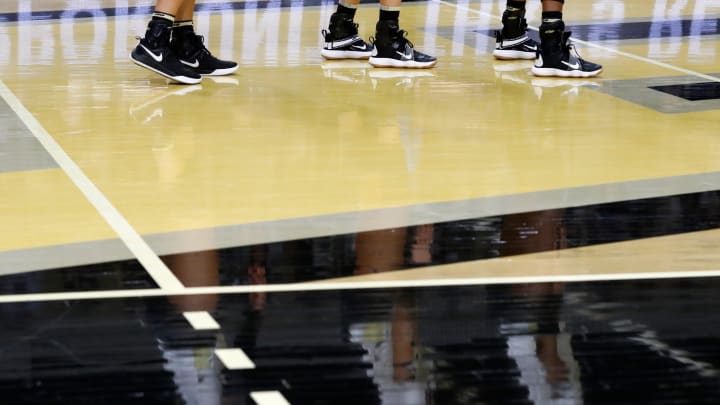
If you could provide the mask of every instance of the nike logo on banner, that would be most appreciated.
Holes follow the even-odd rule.
[[[143,45],[141,43],[140,45],[156,62],[161,63],[162,63],[163,59],[163,55],[162,52],[158,55],[155,54]]]
[[[576,70],[580,68],[579,62],[574,63],[576,64],[571,64],[567,62],[563,61],[561,62],[567,66],[572,69],[576,69]]]
[[[199,66],[199,61],[196,59],[194,63],[187,62],[183,60],[180,60],[180,62],[192,68],[198,68]]]

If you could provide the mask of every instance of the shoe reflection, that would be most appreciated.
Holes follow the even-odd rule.
[[[450,304],[433,315],[422,299],[429,292],[422,289],[406,289],[382,292],[379,302],[363,301],[358,309],[366,312],[375,308],[383,312],[382,316],[359,321],[353,317],[348,318],[352,323],[344,324],[352,344],[362,346],[372,367],[369,376],[378,389],[379,403],[446,403],[446,390],[439,390],[434,384],[438,378],[461,389],[468,387],[463,373],[491,371],[473,370],[475,366],[460,358],[453,346],[472,345],[474,341],[505,342],[490,355],[507,358],[507,372],[517,373],[517,381],[512,383],[526,388],[529,402],[540,404],[561,400],[570,401],[580,397],[577,367],[574,362],[568,335],[564,333],[561,321],[564,287],[563,283],[536,283],[522,285],[490,287],[466,287],[482,297],[480,301],[491,302],[489,310],[476,312],[475,319],[458,318],[438,319],[438,314],[458,310]],[[384,273],[432,263],[436,258],[438,231],[433,224],[358,233],[353,240],[353,275]],[[568,244],[562,209],[545,212],[506,216],[502,218],[499,233],[501,255],[512,255],[563,248]],[[251,356],[267,356],[267,346],[260,339],[271,321],[265,313],[269,303],[264,293],[248,294],[242,315],[236,316],[234,325],[223,325],[234,330],[228,343],[218,335],[215,341],[216,348],[225,345],[242,348]],[[219,256],[216,250],[164,256],[166,264],[186,286],[219,285]],[[248,258],[244,266],[249,284],[267,284],[268,246],[260,245],[248,249]],[[173,297],[171,301],[178,309],[217,311],[218,296],[202,295],[185,297]],[[321,348],[294,343],[291,347],[273,346],[276,353],[302,350],[303,355],[324,355]],[[468,330],[468,342],[453,335],[456,330]],[[453,372],[435,359],[454,363]],[[256,382],[238,382],[241,376],[233,374],[234,382],[245,386]],[[309,245],[297,245],[296,249],[313,248]],[[480,308],[477,303],[467,303],[470,308]],[[238,398],[232,394],[223,394],[224,398]],[[482,385],[488,383],[479,380],[472,384]],[[435,354],[444,350],[451,350],[443,355]],[[450,334],[447,338],[438,338],[444,333]],[[500,302],[494,297],[504,297]]]
[[[520,372],[520,382],[528,387],[529,399],[535,403],[553,403],[558,400],[573,401],[580,401],[579,388],[581,383],[577,379],[577,367],[572,357],[569,336],[563,333],[563,326],[560,321],[565,283],[535,283],[513,285],[508,292],[525,306],[526,312],[518,315],[514,322],[503,325],[508,343],[508,354],[515,359]],[[563,218],[563,210],[549,210],[544,212],[510,215],[503,218],[501,252],[503,256],[563,249],[567,247],[567,233]]]
[[[327,60],[322,62],[321,67],[325,78],[348,83],[363,83],[367,77],[367,73],[371,66],[365,61],[332,60]]]
[[[557,96],[569,98],[577,97],[583,88],[588,89],[596,89],[600,87],[601,83],[597,81],[577,79],[538,78],[536,77],[531,79],[531,84],[539,101],[544,97],[546,92],[551,96]]]
[[[160,348],[166,361],[165,368],[172,373],[179,393],[185,403],[192,404],[215,405],[237,403],[247,397],[246,392],[239,396],[226,392],[222,374],[222,367],[214,355],[214,349],[229,347],[223,330],[209,333],[196,332],[189,342],[184,342],[182,336],[171,337],[160,342]],[[203,287],[220,285],[220,254],[218,250],[201,251],[167,255],[160,257],[163,261],[185,287]],[[266,292],[247,294],[248,310],[243,318],[244,325],[240,325],[240,337],[230,344],[247,350],[249,354],[257,344],[256,340],[262,321],[262,315],[266,302]],[[168,297],[168,301],[180,312],[198,311],[217,312],[219,304],[218,294],[188,294]],[[246,267],[248,284],[266,284],[266,246],[258,245],[250,248],[250,260]],[[227,328],[234,329],[233,325],[220,325],[223,329]]]
[[[377,324],[369,323],[362,323],[350,326],[353,341],[362,345],[368,350],[373,365],[372,376],[374,381],[378,386],[381,403],[423,403],[427,391],[426,368],[422,363],[417,330],[417,307],[415,295],[412,290],[399,290],[390,294],[391,303],[389,321]],[[355,240],[355,275],[379,273],[403,269],[413,265],[424,265],[432,262],[434,225],[423,225],[406,228],[400,228],[357,233]],[[383,331],[380,336],[373,332],[376,328]]]

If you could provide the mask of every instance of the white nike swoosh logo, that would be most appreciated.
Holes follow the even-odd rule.
[[[180,60],[180,62],[192,68],[198,68],[199,66],[199,61],[196,59],[194,63],[187,62],[183,60]]]
[[[412,54],[407,54],[397,51],[395,52],[400,55],[404,60],[408,60],[412,59]]]
[[[161,63],[162,63],[163,59],[163,54],[161,53],[158,55],[155,54],[143,45],[141,43],[140,45],[156,62]]]
[[[577,61],[575,64],[571,64],[567,62],[563,61],[561,62],[570,68],[573,69],[579,69],[580,67],[579,63]]]
[[[352,48],[362,51],[368,50],[367,49],[367,47],[364,43],[362,46],[354,45],[352,45]]]
[[[535,46],[529,47],[531,46],[527,46],[528,49],[532,51],[536,51],[537,49],[537,47]]]
[[[351,45],[359,39],[356,35],[351,37],[347,38],[340,41],[332,41],[327,44],[331,44],[331,48],[335,48],[344,47],[350,45]]]

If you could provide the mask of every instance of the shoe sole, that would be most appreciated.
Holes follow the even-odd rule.
[[[437,64],[437,60],[429,62],[405,61],[401,61],[396,59],[388,58],[383,58],[369,57],[369,63],[373,66],[379,68],[403,68],[420,69],[424,69],[431,68]]]
[[[351,59],[367,59],[371,57],[372,51],[358,52],[360,51],[345,51],[329,50],[323,48],[321,51],[321,56],[326,59],[330,60]]]
[[[577,70],[566,70],[551,68],[541,68],[533,66],[531,70],[532,74],[536,76],[543,77],[551,77],[574,78],[585,78],[594,77],[598,75],[602,72],[602,68],[595,71],[589,71],[589,72]]]
[[[493,55],[496,59],[503,60],[533,60],[537,58],[536,52],[527,52],[512,50],[493,50]]]
[[[132,52],[130,55],[130,60],[137,65],[144,68],[149,70],[164,77],[182,84],[197,84],[202,81],[202,77],[198,78],[193,78],[185,76],[174,76],[170,75],[152,67],[141,62],[132,57]]]
[[[238,70],[239,66],[240,65],[236,65],[235,67],[223,69],[217,69],[214,71],[210,73],[204,73],[200,75],[202,76],[225,76],[230,75],[234,73]]]

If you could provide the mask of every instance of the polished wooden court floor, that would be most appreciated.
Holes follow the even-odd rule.
[[[4,0],[0,8],[0,404],[384,404],[718,404],[720,398],[720,14],[718,0],[568,0],[564,16],[580,55],[605,67],[598,79],[533,78],[530,62],[495,61],[491,54],[504,0],[405,1],[399,22],[417,48],[439,58],[436,68],[424,70],[377,69],[362,61],[325,61],[320,57],[321,33],[336,5],[329,0],[197,1],[195,26],[215,55],[240,62],[238,73],[189,86],[175,85],[132,64],[128,58],[153,9],[151,0]],[[356,18],[362,37],[372,36],[378,4],[363,1]],[[536,36],[541,2],[528,0],[529,35]]]

